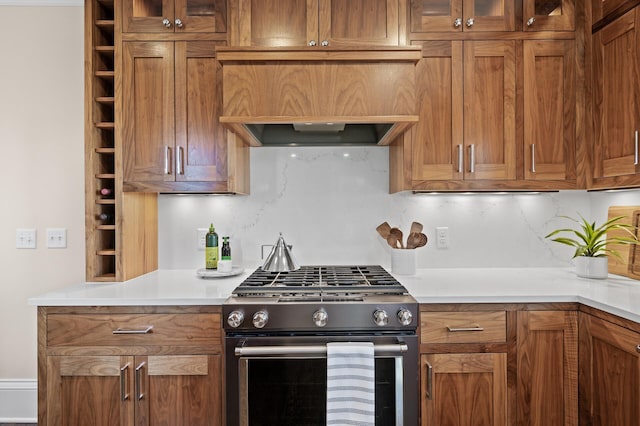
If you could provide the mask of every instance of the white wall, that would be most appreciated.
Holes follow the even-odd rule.
[[[36,308],[27,305],[27,298],[57,288],[81,281],[84,277],[84,171],[83,126],[83,7],[16,7],[0,6],[0,53],[0,140],[2,164],[0,168],[0,272],[0,390],[5,383],[2,379],[35,379],[37,374],[36,333]],[[45,232],[47,227],[62,227],[68,230],[68,249],[46,249]],[[15,249],[15,228],[37,228],[37,248],[33,250]],[[4,404],[9,402],[0,392],[0,410],[15,408]],[[14,389],[23,387],[20,381],[6,385]],[[6,412],[0,412],[0,418],[8,416]]]

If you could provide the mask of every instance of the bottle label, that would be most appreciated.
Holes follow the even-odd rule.
[[[217,269],[218,257],[218,248],[217,246],[215,247],[206,247],[205,252],[206,265],[206,269]]]

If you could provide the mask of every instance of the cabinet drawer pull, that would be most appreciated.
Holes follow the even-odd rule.
[[[475,170],[475,144],[471,144],[469,147],[469,155],[470,161],[469,159],[470,164],[469,165],[469,172],[474,174]]]
[[[636,167],[639,163],[639,133],[636,129],[635,134],[635,138],[634,157],[634,165],[636,165]]]
[[[531,144],[531,171],[532,173],[536,173],[536,169],[535,164],[536,166],[535,157],[535,144]]]
[[[129,397],[128,393],[126,393],[127,384],[128,380],[128,375],[129,363],[127,363],[127,364],[120,368],[120,389],[121,401],[125,401],[129,399]]]
[[[428,400],[432,400],[432,393],[433,373],[433,368],[431,364],[427,361],[425,361],[427,368],[427,383],[426,396]]]
[[[145,328],[141,329],[130,329],[118,328],[111,333],[116,334],[146,334],[150,333],[153,329],[153,325],[150,325]]]
[[[140,362],[142,363],[138,365],[135,370],[135,390],[137,397],[138,400],[142,400],[144,396],[144,393],[142,392],[141,385],[141,378],[142,370],[145,364],[145,362]]]
[[[447,326],[447,330],[450,332],[477,332],[484,331],[484,328],[479,326],[480,325],[473,325],[475,326],[467,327],[453,327]]]

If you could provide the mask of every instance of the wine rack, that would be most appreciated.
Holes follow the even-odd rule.
[[[116,17],[114,0],[88,0],[85,5],[85,99],[85,118],[86,122],[85,151],[86,183],[85,181],[86,219],[86,277],[88,281],[113,281],[118,279],[117,264],[118,205],[121,197],[117,183],[115,129],[115,86],[116,64],[115,52],[116,40]],[[110,191],[109,195],[104,195],[100,192],[103,187]]]

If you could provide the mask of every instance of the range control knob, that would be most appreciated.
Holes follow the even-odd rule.
[[[268,315],[267,311],[262,310],[257,312],[253,315],[253,325],[257,328],[264,328],[268,321],[269,316]]]
[[[236,328],[240,326],[243,323],[244,319],[244,313],[240,311],[235,310],[228,314],[227,322],[231,327]]]
[[[413,317],[412,313],[409,310],[405,308],[401,308],[397,313],[397,317],[401,325],[406,326],[410,325],[412,323]]]
[[[326,325],[328,321],[328,315],[326,311],[322,309],[315,311],[313,315],[313,320],[316,326],[321,327],[327,326]]]
[[[384,326],[388,324],[388,315],[386,311],[379,309],[373,313],[373,318],[376,325],[380,326]]]

